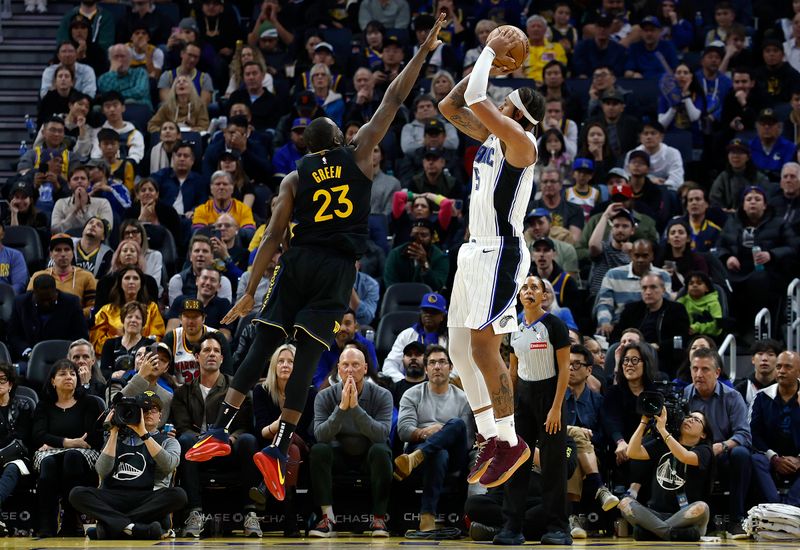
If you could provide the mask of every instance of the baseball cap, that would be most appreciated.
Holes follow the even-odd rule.
[[[393,45],[402,48],[403,44],[397,35],[388,35],[384,40],[383,47],[385,48],[388,46]]]
[[[205,312],[203,304],[195,298],[185,298],[182,303],[181,313],[192,312],[190,311],[198,312],[205,315]]]
[[[653,16],[647,16],[642,19],[640,23],[640,27],[651,26],[660,29],[662,26],[660,21],[657,17]]]
[[[292,123],[291,130],[300,129],[300,128],[304,129],[310,124],[311,120],[306,117],[299,117],[294,119]]]
[[[783,50],[783,43],[778,39],[774,37],[768,37],[763,40],[761,46],[762,51],[770,46],[776,47]]]
[[[540,207],[534,209],[530,211],[526,217],[526,219],[536,218],[540,218],[542,217],[546,218],[550,221],[552,221],[552,217],[550,211],[545,208]]]
[[[196,32],[194,33],[199,33],[199,28],[195,19],[190,17],[182,18],[179,23],[178,28],[182,30],[188,30]]]
[[[334,50],[333,46],[329,43],[324,41],[319,43],[314,47],[314,52],[320,51],[323,50],[327,50],[329,53],[334,54]]]
[[[436,134],[441,133],[445,131],[443,124],[440,120],[436,119],[430,119],[425,125],[424,129],[424,133]]]
[[[621,217],[630,220],[633,225],[636,225],[636,221],[634,216],[632,212],[624,208],[619,210],[610,217],[612,221],[616,219]]]
[[[260,33],[259,37],[263,39],[277,39],[279,36],[277,29],[273,27],[268,27]]]
[[[627,184],[617,184],[611,186],[609,190],[609,195],[612,199],[617,196],[621,196],[627,199],[633,198],[633,190],[631,186]]]
[[[644,161],[649,168],[650,164],[650,155],[646,152],[642,150],[634,150],[629,154],[628,161],[629,163],[636,158],[640,159]]]
[[[609,88],[602,93],[601,100],[602,102],[609,101],[613,101],[624,102],[624,99],[621,93],[619,93],[615,86],[614,88]]]
[[[298,95],[296,99],[295,104],[298,109],[313,109],[316,105],[316,100],[312,91],[305,90]]]
[[[159,342],[157,346],[157,351],[166,353],[170,362],[173,360],[173,354],[171,349],[170,346],[163,342]]]
[[[538,239],[533,242],[533,248],[535,249],[538,245],[543,245],[547,246],[551,250],[555,250],[555,246],[553,240],[548,237],[544,237]]]
[[[758,116],[756,122],[763,123],[770,123],[768,122],[774,123],[779,122],[779,120],[773,109],[769,108],[765,108],[760,111]]]
[[[615,176],[623,178],[627,183],[630,179],[630,176],[624,169],[619,167],[615,167],[608,171],[608,176]]]
[[[137,395],[135,399],[137,404],[141,407],[143,411],[148,411],[155,407],[159,409],[159,411],[163,410],[163,404],[161,398],[154,392],[150,390],[147,390]]]
[[[594,172],[594,162],[592,159],[584,158],[576,158],[573,164],[573,171],[580,170],[588,171],[590,172]]]
[[[425,350],[425,346],[420,342],[416,341],[412,341],[407,344],[403,349],[403,355],[408,355],[412,352],[416,352],[418,354],[424,354]]]
[[[25,194],[29,198],[34,196],[35,188],[32,184],[24,180],[17,180],[11,187],[8,194],[8,198],[12,198],[16,193],[21,192]]]
[[[614,20],[613,16],[608,13],[601,13],[595,22],[596,25],[602,27],[607,27],[611,26]]]
[[[435,309],[444,313],[448,312],[447,311],[447,304],[445,298],[441,294],[435,293],[428,293],[423,296],[420,305],[420,309]]]
[[[752,192],[758,192],[763,196],[766,202],[766,192],[763,187],[756,185],[750,185],[743,188],[740,196],[740,201],[743,201],[746,195]]]
[[[241,154],[238,150],[234,149],[224,149],[220,156],[220,159],[225,158],[230,158],[237,161],[241,159]]]
[[[715,40],[708,44],[703,51],[702,55],[704,56],[708,53],[713,52],[717,52],[720,56],[724,56],[725,50],[725,44],[720,40]]]
[[[661,134],[665,134],[665,129],[661,123],[654,119],[650,119],[643,121],[642,128],[647,128],[648,127],[654,129]]]
[[[432,147],[428,148],[424,151],[423,158],[431,157],[440,158],[444,156],[444,152],[442,148]]]
[[[49,244],[49,250],[51,251],[57,246],[61,244],[65,244],[74,250],[74,244],[71,236],[65,233],[58,233],[53,235],[50,239]]]
[[[729,152],[737,151],[742,152],[749,155],[751,152],[749,145],[744,141],[738,138],[735,138],[730,141],[725,149]]]
[[[421,227],[429,229],[432,233],[434,231],[434,227],[431,221],[425,218],[421,218],[411,222],[411,228],[417,227]]]

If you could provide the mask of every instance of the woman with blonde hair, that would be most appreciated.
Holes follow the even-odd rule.
[[[278,431],[279,420],[284,403],[286,383],[292,374],[296,349],[294,345],[287,343],[277,347],[270,359],[265,380],[253,389],[253,408],[256,428],[260,428],[260,437],[264,445],[270,444]],[[309,392],[301,419],[294,434],[288,452],[289,460],[285,477],[286,495],[284,502],[284,511],[285,515],[284,536],[294,536],[298,534],[294,504],[294,498],[301,460],[308,459],[309,446],[314,443],[312,428],[314,405],[317,390],[312,386]],[[266,488],[262,482],[258,489],[251,490],[251,498],[258,500],[266,499]]]
[[[447,95],[456,85],[453,75],[448,70],[439,70],[431,77],[431,93],[437,101],[437,103],[443,100]]]
[[[179,75],[174,80],[167,98],[148,123],[148,132],[156,132],[160,130],[164,121],[171,120],[177,124],[179,129],[200,132],[207,131],[209,124],[208,108],[200,98],[190,78],[184,75]]]
[[[249,62],[256,62],[261,68],[264,75],[262,85],[271,93],[275,94],[273,77],[267,69],[266,62],[260,49],[246,44],[239,43],[229,66],[230,76],[228,86],[223,97],[228,98],[234,92],[241,88],[243,83],[243,77],[244,65]]]

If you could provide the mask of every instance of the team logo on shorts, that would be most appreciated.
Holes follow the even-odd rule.
[[[499,321],[499,325],[501,328],[505,328],[507,324],[511,321],[513,321],[514,317],[510,315],[508,315],[504,317]]]

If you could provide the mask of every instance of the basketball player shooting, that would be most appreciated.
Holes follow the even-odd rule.
[[[270,221],[254,260],[252,275],[244,294],[221,322],[228,324],[252,311],[255,291],[271,259],[285,235],[290,221],[296,221],[289,248],[276,267],[261,311],[254,321],[257,327],[255,339],[233,378],[218,416],[185,457],[191,461],[204,461],[231,453],[227,429],[238,412],[247,392],[256,384],[263,372],[266,359],[291,335],[297,342],[294,369],[288,382],[277,434],[272,443],[253,457],[271,494],[279,501],[285,498],[284,482],[288,448],[306,402],[307,393],[320,357],[329,346],[330,336],[338,331],[340,321],[348,305],[356,275],[355,260],[365,252],[373,170],[372,151],[384,137],[402,104],[411,90],[428,55],[442,43],[437,37],[445,21],[443,12],[419,50],[389,86],[374,116],[360,129],[350,144],[346,146],[341,129],[328,117],[316,118],[303,133],[309,152],[299,161],[297,169],[283,179]],[[344,384],[342,392],[358,408],[355,384],[351,380]]]
[[[476,420],[479,450],[476,463],[469,474],[469,482],[491,487],[502,485],[528,458],[531,452],[526,443],[515,433],[513,388],[508,370],[499,354],[503,335],[517,330],[515,303],[519,289],[529,271],[530,257],[523,238],[523,223],[533,186],[533,176],[537,153],[535,138],[531,132],[544,115],[544,98],[534,90],[524,87],[510,93],[499,109],[487,98],[488,77],[510,72],[521,62],[522,54],[512,57],[508,54],[515,46],[519,47],[519,30],[504,25],[493,32],[474,66],[472,73],[458,84],[439,105],[441,113],[461,131],[482,143],[475,157],[469,211],[469,241],[460,248],[448,319],[450,352]]]

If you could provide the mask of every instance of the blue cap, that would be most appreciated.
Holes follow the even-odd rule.
[[[652,26],[659,29],[662,28],[662,24],[658,18],[654,16],[647,16],[642,19],[640,23],[640,27],[648,25]]]
[[[306,128],[312,120],[306,117],[299,117],[294,119],[292,123],[291,130],[302,128]]]
[[[526,217],[526,219],[544,217],[551,221],[552,221],[552,217],[550,211],[545,208],[540,207],[532,210]]]
[[[573,165],[573,170],[584,170],[594,172],[594,162],[592,159],[584,158],[575,158]]]
[[[443,313],[447,313],[447,306],[446,299],[441,295],[437,293],[428,293],[423,296],[420,305],[420,309],[435,309]]]
[[[740,197],[740,201],[744,201],[745,196],[752,192],[759,192],[763,197],[766,202],[766,192],[764,188],[760,186],[756,185],[750,185],[743,188]]]

